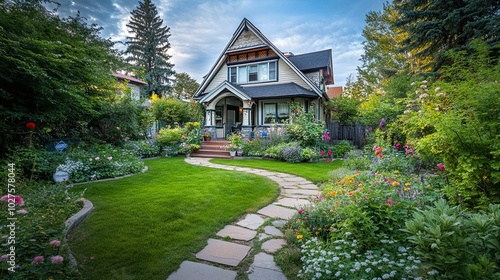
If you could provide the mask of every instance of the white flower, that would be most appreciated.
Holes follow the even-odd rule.
[[[335,274],[336,277],[339,277],[341,275],[341,271],[337,271]]]
[[[428,275],[436,275],[440,273],[436,270],[434,269],[430,271],[429,270]]]
[[[436,94],[439,90],[440,91],[441,88],[440,87],[436,87],[435,90]]]
[[[371,270],[371,268],[366,268],[365,271],[367,273],[369,273]]]

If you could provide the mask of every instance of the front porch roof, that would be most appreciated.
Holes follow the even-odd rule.
[[[238,87],[250,97],[253,99],[261,99],[278,98],[301,97],[312,98],[316,98],[319,96],[314,92],[306,89],[300,86],[295,83],[291,82],[292,83],[274,84],[242,87],[237,85],[235,86]]]
[[[275,84],[252,86],[243,87],[239,85],[225,81],[216,88],[216,89],[202,97],[201,96],[200,102],[208,102],[216,98],[221,93],[225,92],[226,90],[231,92],[242,100],[261,99],[291,98],[294,97],[317,98],[318,97],[316,93],[308,90],[292,82],[291,83]]]

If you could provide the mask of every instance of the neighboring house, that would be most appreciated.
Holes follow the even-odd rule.
[[[234,131],[235,125],[247,139],[251,131],[262,132],[275,123],[281,123],[289,118],[290,113],[289,102],[293,101],[302,104],[306,110],[312,110],[317,118],[325,120],[324,103],[329,99],[326,93],[327,85],[333,84],[333,65],[331,49],[296,55],[289,53],[283,53],[266,38],[246,17],[240,24],[229,42],[198,88],[193,97],[206,107],[205,128],[212,131],[216,138],[223,138]]]
[[[143,81],[133,77],[124,74],[118,73],[113,73],[112,75],[117,78],[118,82],[128,81],[127,85],[131,90],[131,95],[134,100],[140,100],[142,88],[147,85],[147,83]]]

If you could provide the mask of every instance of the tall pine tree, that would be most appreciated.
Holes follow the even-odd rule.
[[[170,28],[163,25],[163,21],[158,14],[156,7],[150,0],[144,0],[143,2],[139,2],[139,6],[131,12],[130,22],[126,25],[134,36],[132,37],[127,37],[127,49],[125,53],[129,55],[126,59],[137,67],[138,76],[143,79],[148,83],[145,94],[149,96],[154,93],[161,95],[166,95],[170,88],[171,76],[175,73],[172,69],[174,65],[168,61],[171,57],[167,52],[170,48],[169,38],[170,36]]]

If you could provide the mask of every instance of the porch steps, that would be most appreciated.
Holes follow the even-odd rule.
[[[198,150],[191,153],[192,158],[193,157],[212,158],[226,158],[230,159],[231,157],[229,151],[225,150],[225,146],[229,144],[229,141],[225,140],[212,140],[210,141],[203,141],[201,144],[201,148]]]

